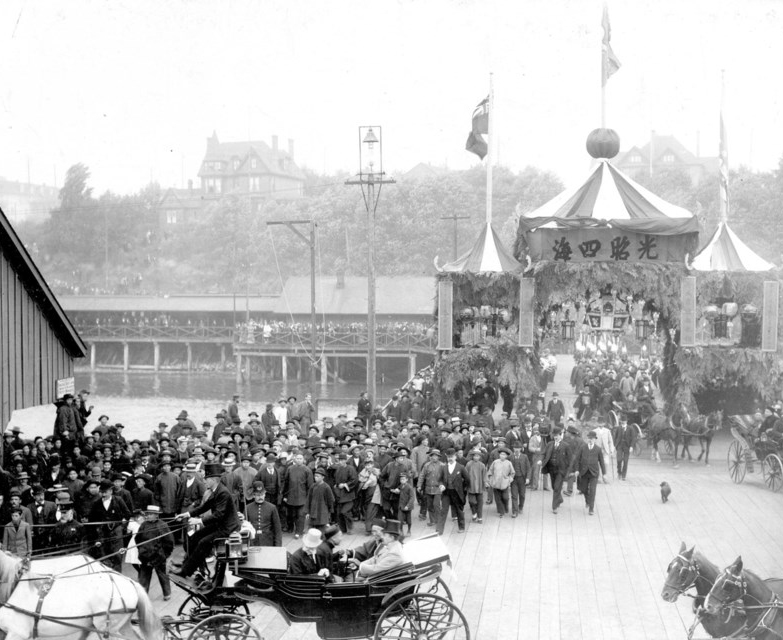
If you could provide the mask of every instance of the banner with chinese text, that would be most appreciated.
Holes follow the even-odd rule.
[[[615,229],[590,227],[582,229],[539,229],[526,235],[531,261],[545,260],[567,262],[614,261],[628,262],[679,262],[684,261],[688,239],[687,235],[664,236],[620,231]]]

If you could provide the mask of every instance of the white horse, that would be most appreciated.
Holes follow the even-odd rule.
[[[162,625],[147,594],[138,583],[106,567],[86,556],[69,556],[32,561],[30,571],[22,559],[0,551],[0,630],[4,631],[6,640],[21,640],[55,638],[59,640],[78,640],[139,637],[145,640],[163,640],[164,636]],[[138,610],[139,628],[138,633],[131,624],[131,617]]]

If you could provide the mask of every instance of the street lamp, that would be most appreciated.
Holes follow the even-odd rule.
[[[393,184],[394,180],[385,178],[382,156],[382,128],[378,126],[359,126],[359,152],[360,170],[355,179],[346,181],[346,185],[357,185],[361,187],[364,202],[368,217],[368,320],[367,392],[373,405],[377,402],[376,391],[376,351],[375,292],[375,216],[381,190],[383,184]]]

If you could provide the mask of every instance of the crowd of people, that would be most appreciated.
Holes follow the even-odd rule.
[[[625,414],[614,434],[594,415],[570,416],[558,395],[521,399],[516,410],[493,417],[497,394],[493,386],[481,376],[466,404],[455,411],[444,411],[432,398],[432,382],[419,374],[385,407],[372,406],[365,392],[359,398],[354,416],[317,417],[312,397],[282,397],[259,412],[245,412],[238,394],[209,421],[197,426],[183,409],[172,424],[160,423],[145,440],[124,438],[124,426],[104,414],[94,420],[87,390],[60,400],[52,435],[27,441],[17,426],[4,433],[3,472],[0,476],[0,524],[5,526],[3,548],[19,555],[44,555],[85,551],[118,570],[124,560],[134,565],[147,589],[153,572],[159,576],[165,597],[171,593],[166,566],[176,544],[182,544],[187,554],[177,574],[190,580],[213,550],[215,540],[244,529],[254,545],[282,546],[285,539],[301,540],[305,560],[290,563],[294,572],[315,565],[337,580],[350,562],[350,553],[338,547],[341,534],[372,535],[372,552],[358,550],[358,560],[377,564],[380,548],[389,563],[397,556],[392,543],[410,533],[415,519],[442,535],[450,516],[461,534],[468,523],[483,524],[487,505],[494,505],[498,518],[523,515],[526,491],[551,491],[554,514],[576,485],[592,515],[598,481],[612,472],[617,455],[617,477],[624,479],[637,431],[629,428]],[[575,380],[589,384],[590,367],[574,371]],[[317,537],[322,559],[330,558],[322,567],[312,550]],[[368,565],[358,571],[362,577],[374,570]]]

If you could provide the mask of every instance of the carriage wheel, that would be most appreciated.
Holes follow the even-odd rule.
[[[609,427],[613,429],[619,426],[619,419],[618,414],[613,410],[608,411],[608,419]]]
[[[236,614],[248,616],[251,614],[247,603],[243,602],[235,602],[230,604],[211,606],[205,605],[198,596],[191,594],[181,604],[177,612],[177,616],[185,616],[194,621],[201,621],[217,613]]]
[[[470,640],[470,630],[464,614],[450,601],[439,595],[420,593],[415,593],[395,601],[386,608],[379,618],[375,628],[374,640],[391,639],[404,640],[423,638],[430,640]]]
[[[434,581],[416,586],[416,593],[420,593],[433,594],[444,597],[451,601],[452,599],[452,594],[449,588],[443,580],[439,577]]]
[[[779,456],[773,453],[766,456],[763,461],[762,465],[762,469],[764,480],[768,488],[778,493],[783,486],[783,462]]]
[[[244,617],[231,614],[218,614],[207,618],[198,623],[187,637],[187,640],[263,640],[259,631]]]
[[[730,445],[727,456],[729,474],[733,482],[738,484],[743,482],[747,469],[745,461],[744,447],[739,442],[735,440]]]

